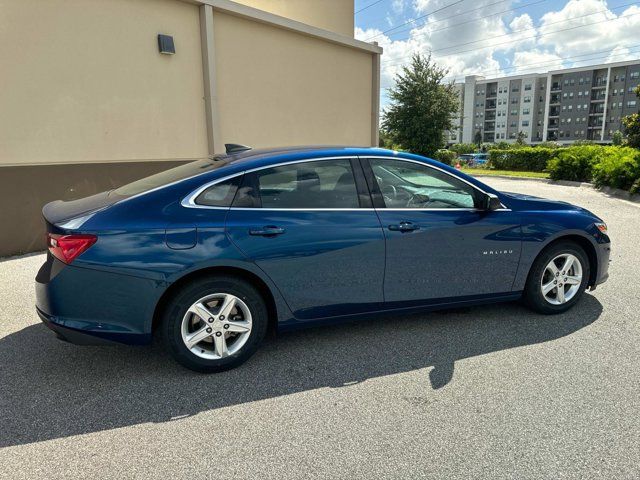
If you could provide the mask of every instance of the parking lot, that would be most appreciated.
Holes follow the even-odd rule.
[[[567,314],[549,317],[534,314],[518,304],[497,305],[402,317],[395,317],[289,333],[270,339],[248,363],[238,369],[213,376],[197,374],[179,367],[157,347],[80,347],[60,342],[40,323],[34,311],[33,279],[44,257],[40,254],[0,261],[0,478],[304,478],[640,478],[640,205],[608,197],[589,188],[493,178],[484,180],[499,189],[565,200],[586,207],[607,221],[613,245],[610,279]]]

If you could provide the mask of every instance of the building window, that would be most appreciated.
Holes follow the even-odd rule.
[[[573,98],[574,96],[574,92],[570,92],[569,95],[570,98]]]
[[[529,120],[523,120],[522,122],[522,126],[524,127],[528,127],[529,125]]]
[[[573,105],[568,105],[568,109],[570,112],[573,108]]]
[[[563,94],[563,98],[567,98],[568,94],[569,93],[565,92]]]
[[[584,79],[585,78],[581,77],[579,79],[579,84],[582,85],[584,84]]]
[[[515,128],[517,127],[517,123],[515,122],[511,122],[510,125],[511,128]]]
[[[640,76],[640,72],[631,72],[630,75],[630,79],[638,79]]]
[[[636,107],[637,102],[635,101],[637,100],[631,100],[627,102],[627,108],[632,108]]]
[[[530,109],[528,108],[524,108],[522,112],[524,115],[528,115],[530,113]]]
[[[518,111],[516,110],[511,110],[510,114],[513,115],[517,115],[518,113]]]
[[[512,92],[517,93],[515,92],[519,92],[519,88],[518,86],[514,86],[512,89]]]
[[[567,120],[567,124],[570,124],[572,120],[573,119],[569,118]]]
[[[527,91],[531,90],[532,86],[531,84],[525,84],[524,90]]]
[[[525,96],[523,100],[524,103],[530,103],[531,101],[531,96]]]
[[[565,86],[569,85],[569,81],[570,80],[566,79],[565,78],[564,83]]]

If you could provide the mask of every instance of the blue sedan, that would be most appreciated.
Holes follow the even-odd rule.
[[[382,314],[403,313],[522,299],[529,307],[543,314],[562,313],[577,303],[585,290],[606,281],[611,244],[604,221],[588,211],[566,203],[498,191],[451,167],[420,156],[373,148],[297,148],[257,151],[237,145],[228,145],[227,153],[174,168],[108,192],[73,201],[48,203],[43,210],[47,227],[49,253],[36,278],[37,311],[43,322],[63,340],[84,344],[107,343],[146,344],[158,333],[175,359],[188,368],[204,372],[222,371],[243,363],[255,352],[267,331]]]

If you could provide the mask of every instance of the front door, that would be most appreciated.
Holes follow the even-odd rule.
[[[362,162],[369,175],[368,179],[382,204],[376,207],[386,238],[386,266],[384,288],[385,301],[389,307],[396,303],[429,303],[444,299],[459,300],[463,297],[474,297],[511,292],[520,257],[521,239],[519,219],[516,213],[504,209],[497,211],[485,211],[480,208],[483,193],[473,186],[450,174],[422,163],[399,159],[371,158]]]
[[[383,301],[383,284],[385,260],[385,240],[378,217],[371,207],[369,194],[357,159],[341,158],[292,163],[268,168],[245,174],[226,221],[226,229],[233,243],[268,275],[279,289],[295,316],[301,320],[364,312],[380,308]]]

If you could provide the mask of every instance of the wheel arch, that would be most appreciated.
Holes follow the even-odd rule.
[[[279,318],[279,304],[270,286],[258,275],[246,269],[233,266],[210,266],[189,272],[172,282],[160,297],[156,304],[152,317],[151,332],[155,332],[161,321],[162,312],[172,296],[184,286],[193,281],[201,278],[219,275],[232,276],[245,281],[256,287],[263,298],[267,307],[269,325],[267,330],[272,333],[276,331]]]
[[[535,262],[543,253],[556,244],[569,241],[578,244],[586,253],[589,263],[589,280],[587,286],[591,287],[595,284],[598,272],[598,260],[596,248],[590,239],[585,236],[578,234],[566,234],[555,238],[547,243],[538,253],[530,266],[529,273]]]

